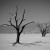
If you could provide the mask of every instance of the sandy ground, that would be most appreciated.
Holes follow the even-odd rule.
[[[41,34],[21,34],[20,38],[20,42],[23,44],[17,44],[14,46],[12,46],[12,43],[16,41],[16,34],[0,34],[0,50],[50,50],[50,34],[47,34],[46,37],[42,37]]]

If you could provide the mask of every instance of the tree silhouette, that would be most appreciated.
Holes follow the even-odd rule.
[[[10,26],[13,26],[16,30],[17,31],[17,39],[16,39],[16,42],[13,43],[13,46],[18,43],[20,44],[19,40],[20,40],[20,36],[23,31],[26,25],[30,24],[30,23],[33,23],[34,21],[27,23],[22,26],[22,28],[21,28],[21,25],[23,23],[23,21],[25,21],[26,19],[24,19],[24,14],[25,14],[25,8],[23,13],[22,18],[19,24],[18,24],[18,22],[20,18],[17,19],[18,6],[16,6],[16,12],[14,18],[15,19],[15,23],[17,24],[15,25],[12,23],[12,18],[10,17],[10,21],[8,21],[10,23]],[[8,24],[3,24],[1,26],[6,25],[9,26]],[[12,13],[8,13],[11,14],[13,16],[13,14]],[[20,28],[21,28],[21,29]]]
[[[49,29],[50,26],[47,26],[47,23],[45,23],[45,27],[41,24],[38,23],[37,25],[40,30],[41,34],[42,32],[42,37],[45,37],[46,34],[50,32]]]

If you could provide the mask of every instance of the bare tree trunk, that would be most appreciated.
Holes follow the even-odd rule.
[[[20,33],[18,31],[16,41],[17,43],[21,43],[19,42],[20,38]]]
[[[42,37],[45,37],[44,33],[42,33]]]
[[[16,46],[14,45],[21,42],[19,42],[20,38],[20,34],[21,35],[19,31],[17,31],[17,35],[16,42],[13,43],[13,46]]]
[[[44,32],[42,32],[42,37],[45,37],[46,33]]]

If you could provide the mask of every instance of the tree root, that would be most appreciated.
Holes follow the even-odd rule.
[[[20,42],[15,42],[11,44],[13,44],[14,47],[16,45],[14,44],[18,44],[16,43],[21,44]]]

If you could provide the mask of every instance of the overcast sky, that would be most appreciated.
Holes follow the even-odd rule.
[[[25,17],[26,20],[25,23],[28,22],[35,20],[33,21],[37,22],[41,22],[39,23],[48,22],[50,21],[50,0],[0,0],[0,25],[6,23],[10,24],[8,22],[8,21],[10,18],[10,17],[14,18],[8,13],[13,13],[14,15],[16,8],[16,4],[18,7],[18,18],[21,18],[22,16],[23,10],[25,9],[26,10]],[[13,21],[13,23],[14,23],[14,22]]]

